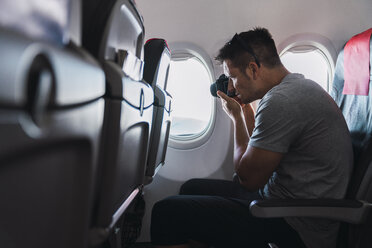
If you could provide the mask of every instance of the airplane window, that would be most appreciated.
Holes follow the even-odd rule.
[[[305,46],[301,47],[294,47],[288,50],[281,54],[281,60],[284,66],[291,72],[295,72],[303,74],[307,78],[313,80],[322,86],[328,93],[331,88],[330,84],[332,72],[330,62],[325,54],[318,48],[311,46]]]
[[[209,92],[209,88],[212,81],[210,74],[207,68],[199,58],[190,55],[185,58],[172,58],[168,81],[168,87],[167,89],[173,98],[173,119],[170,134],[172,139],[181,140],[190,140],[199,137],[205,133],[210,125],[213,111],[213,101]]]

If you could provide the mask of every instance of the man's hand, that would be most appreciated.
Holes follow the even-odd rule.
[[[221,91],[217,91],[217,95],[219,96],[221,100],[222,106],[224,110],[230,118],[234,121],[238,118],[241,118],[242,111],[241,106],[236,100],[228,96]]]
[[[231,79],[229,79],[228,84],[228,89],[227,89],[230,94],[230,92],[233,93],[235,95],[235,89],[234,87]],[[238,96],[233,96],[235,97],[231,97],[234,99],[242,106],[245,105],[241,102],[240,98],[236,97]]]

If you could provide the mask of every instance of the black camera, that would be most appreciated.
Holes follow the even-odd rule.
[[[228,90],[228,86],[229,78],[224,74],[223,74],[219,76],[219,77],[216,81],[216,82],[211,85],[210,88],[211,95],[215,97],[218,97],[217,94],[218,89],[230,97],[234,97],[235,95],[235,91],[230,91]]]

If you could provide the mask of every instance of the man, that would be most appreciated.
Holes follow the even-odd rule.
[[[329,95],[313,81],[306,79],[301,74],[292,74],[282,65],[273,40],[269,32],[261,27],[235,36],[219,52],[217,59],[223,63],[225,74],[230,77],[238,97],[244,108],[235,100],[218,91],[224,109],[234,123],[234,166],[241,185],[247,190],[254,193],[245,193],[238,185],[231,182],[201,179],[189,181],[182,186],[180,196],[171,197],[159,202],[154,206],[151,227],[153,243],[162,247],[190,247],[191,241],[218,247],[267,247],[267,243],[274,243],[283,248],[293,247],[326,248],[335,247],[339,223],[329,220],[310,218],[285,218],[263,219],[252,217],[249,212],[249,203],[255,199],[277,198],[281,199],[292,198],[306,199],[317,198],[330,198],[339,199],[344,197],[352,169],[352,152],[350,136],[342,113]],[[255,117],[248,104],[256,99],[261,99]],[[252,134],[248,131],[252,124],[246,122],[254,119],[254,127]]]

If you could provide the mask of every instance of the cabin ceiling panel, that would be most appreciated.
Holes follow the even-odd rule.
[[[219,48],[236,32],[241,32],[256,26],[268,27],[278,44],[290,36],[300,33],[316,33],[330,39],[338,51],[351,36],[372,26],[372,0],[366,0],[288,0],[264,0],[260,1],[242,0],[155,0],[137,0],[137,5],[144,18],[147,38],[156,37],[163,37],[170,42],[181,41],[194,42],[204,49],[213,57]]]

